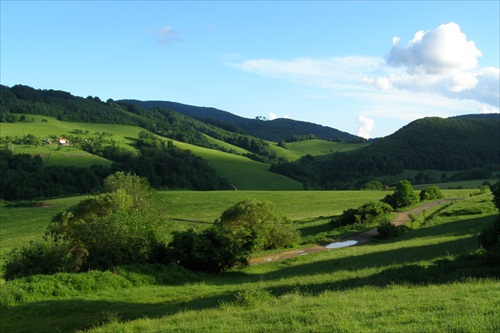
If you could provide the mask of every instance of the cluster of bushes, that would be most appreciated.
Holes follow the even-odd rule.
[[[395,209],[396,209],[413,205],[419,202],[419,198],[412,188],[411,183],[407,180],[403,180],[398,183],[395,190],[393,194],[390,194],[381,200],[390,205]]]
[[[422,190],[418,196],[407,179],[398,183],[393,193],[386,195],[383,199],[378,202],[373,202],[367,203],[355,209],[348,209],[343,212],[341,216],[333,218],[330,222],[330,225],[335,228],[347,225],[364,225],[376,222],[381,222],[377,228],[380,238],[387,238],[397,236],[405,229],[399,226],[394,226],[391,222],[387,220],[387,216],[394,211],[392,210],[414,205],[420,201],[429,200],[434,200],[443,198],[443,194],[437,186],[431,186]],[[380,189],[383,185],[377,181],[370,181],[364,185],[365,190]]]
[[[177,263],[184,267],[192,270],[219,273],[236,265],[246,265],[251,252],[285,247],[295,243],[299,240],[300,234],[294,229],[288,225],[289,221],[286,217],[277,213],[273,204],[269,202],[262,202],[254,200],[245,200],[236,204],[224,212],[211,228],[200,231],[192,229],[182,232],[174,233],[172,242],[167,246],[167,261]]]
[[[249,256],[253,251],[284,247],[299,240],[299,233],[288,225],[288,219],[276,212],[272,203],[249,200],[242,201],[224,212],[221,217],[212,227],[199,231],[191,229],[187,231],[174,233],[172,242],[166,244],[158,230],[161,214],[156,207],[157,203],[156,192],[152,190],[146,179],[134,175],[118,172],[106,178],[99,194],[93,195],[55,216],[48,227],[44,240],[29,243],[22,247],[12,250],[4,264],[5,278],[9,280],[37,274],[53,274],[63,272],[75,273],[90,270],[104,270],[113,269],[118,266],[134,264],[167,264],[174,263],[191,270],[215,273],[220,273],[234,266],[247,264]]]
[[[345,210],[341,216],[331,220],[330,225],[333,227],[339,227],[347,225],[358,224],[358,225],[367,224],[374,222],[380,221],[388,216],[394,209],[388,204],[380,201],[378,202],[370,202],[363,205],[355,209],[349,209]]]
[[[155,261],[155,255],[162,249],[162,243],[156,227],[159,221],[157,210],[153,208],[155,193],[144,179],[139,177],[122,173],[117,173],[106,178],[103,184],[101,193],[90,197],[56,215],[47,229],[45,239],[41,241],[30,243],[19,249],[14,249],[5,264],[5,278],[10,279],[37,274],[51,274],[59,272],[76,272],[97,269],[108,269],[118,265],[137,263],[150,263]]]
[[[488,256],[492,262],[498,264],[500,261],[500,213],[493,224],[482,231],[478,238],[479,245],[486,251]],[[496,208],[500,211],[500,181],[491,186],[491,190],[494,196],[493,201]]]
[[[419,195],[420,201],[431,200],[435,200],[444,198],[444,197],[439,187],[435,186],[431,186],[425,189],[422,189]]]

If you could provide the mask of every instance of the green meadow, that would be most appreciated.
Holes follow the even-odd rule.
[[[498,332],[500,328],[500,283],[477,259],[461,259],[462,253],[477,253],[477,236],[482,229],[491,224],[498,214],[491,201],[492,194],[479,194],[471,190],[444,190],[445,197],[459,200],[427,210],[416,216],[412,229],[396,238],[385,240],[374,240],[363,245],[325,251],[231,270],[221,275],[197,274],[175,267],[119,267],[113,272],[93,272],[34,277],[2,282],[0,286],[1,306],[0,327],[3,332],[255,332]],[[317,223],[311,230],[326,228],[324,220],[345,210],[383,197],[388,192],[344,191],[327,192],[311,191],[232,191],[210,192],[169,191],[161,193],[158,206],[165,215],[164,223],[170,231],[184,228],[188,225],[202,227],[208,225],[233,203],[246,198],[272,201],[280,212],[290,217],[297,228]],[[41,207],[1,207],[0,231],[2,256],[12,248],[42,236],[53,215],[84,197],[46,200]]]
[[[295,154],[295,158],[291,160],[297,159],[308,154],[320,159],[328,159],[330,154],[337,152],[350,152],[368,146],[369,144],[334,142],[327,141],[316,139],[303,141],[291,142],[286,144],[287,150],[289,150]]]
[[[284,190],[302,190],[302,184],[296,181],[269,171],[269,165],[252,160],[245,157],[193,145],[172,140],[174,145],[182,149],[190,150],[194,154],[207,160],[212,167],[216,169],[219,176],[227,178],[237,189],[248,190],[269,190],[273,189]],[[106,133],[106,139],[112,140],[118,145],[135,151],[133,144],[139,133],[144,130],[140,127],[108,124],[80,123],[61,121],[51,117],[30,115],[26,118],[34,120],[29,122],[1,123],[1,136],[22,137],[31,133],[41,141],[45,140],[48,136],[69,137],[76,129],[88,134],[74,134],[85,138],[98,139],[102,133]],[[51,145],[43,144],[38,146],[32,145],[13,145],[14,153],[23,153],[41,156],[48,165],[73,165],[87,167],[93,164],[110,165],[111,161],[70,146],[59,146],[55,143]],[[239,154],[249,153],[248,151],[207,136],[209,142],[217,144],[227,149],[232,149]]]

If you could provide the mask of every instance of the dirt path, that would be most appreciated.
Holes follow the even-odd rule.
[[[322,251],[330,250],[331,249],[324,246],[316,246],[297,250],[288,251],[250,259],[250,265],[258,264],[275,261]],[[417,215],[430,208],[456,200],[457,199],[444,199],[442,200],[434,201],[423,204],[407,212],[395,212],[396,216],[391,221],[391,223],[397,226],[401,225],[410,221],[409,214]],[[378,235],[377,228],[374,228],[343,240],[356,241],[356,246],[367,242]]]

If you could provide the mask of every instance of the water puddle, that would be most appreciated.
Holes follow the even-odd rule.
[[[326,248],[331,249],[336,249],[350,246],[354,245],[358,243],[358,241],[354,240],[347,240],[345,241],[332,243],[326,246]]]

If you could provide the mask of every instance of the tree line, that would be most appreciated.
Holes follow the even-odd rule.
[[[390,136],[378,140],[369,146],[354,152],[346,153],[333,153],[330,160],[315,161],[312,156],[306,156],[292,163],[273,164],[271,170],[302,182],[308,187],[328,189],[341,189],[350,188],[359,180],[365,182],[375,177],[400,174],[404,169],[421,170],[433,169],[445,171],[462,171],[460,179],[471,179],[492,175],[500,170],[500,147],[497,140],[500,134],[500,120],[492,119],[488,120],[478,119],[454,118],[445,119],[434,117],[417,120],[409,124]],[[420,183],[425,181],[425,174],[420,174],[416,182]],[[452,179],[445,175],[444,179]]]

